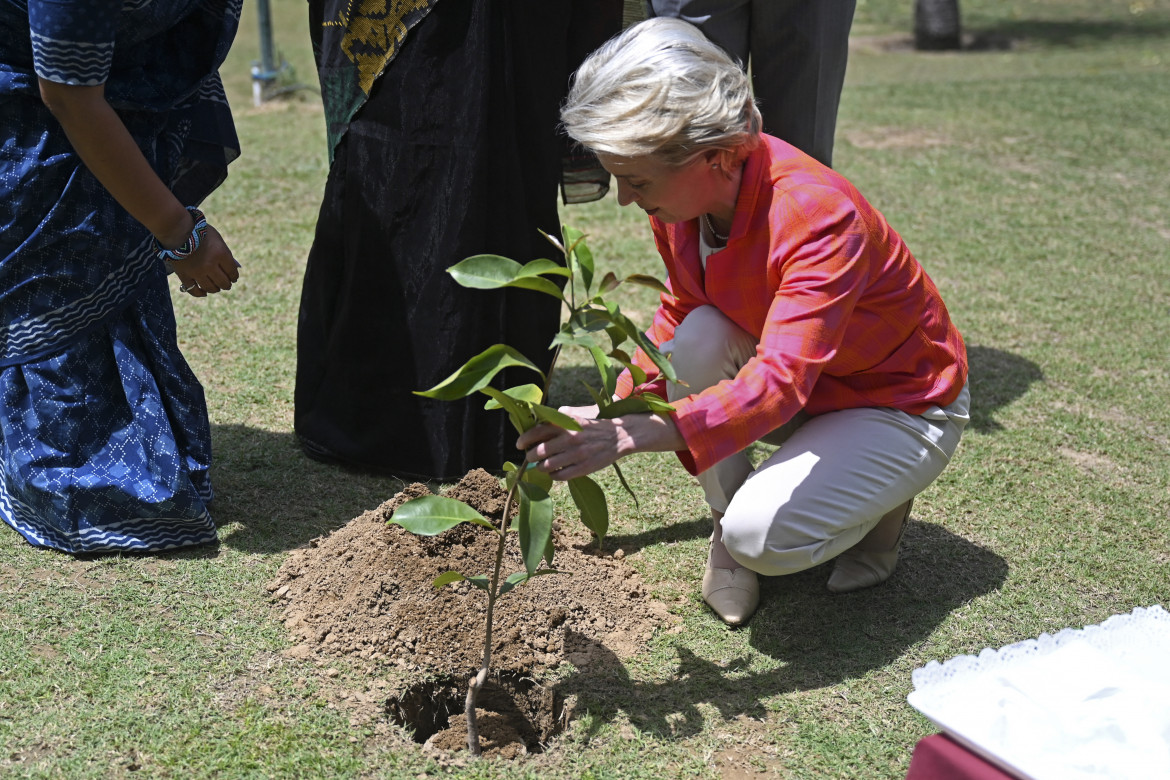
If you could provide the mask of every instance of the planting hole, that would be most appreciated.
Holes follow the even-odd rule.
[[[554,690],[518,673],[503,672],[485,683],[477,698],[477,721],[484,753],[497,752],[503,755],[516,755],[542,752],[547,741],[563,730],[563,697]],[[466,725],[463,715],[465,705],[467,681],[444,676],[416,683],[387,701],[386,710],[392,722],[411,731],[416,742],[444,750],[466,750]]]

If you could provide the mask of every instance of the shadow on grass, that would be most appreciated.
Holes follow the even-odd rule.
[[[1043,381],[1045,377],[1039,366],[1029,360],[1009,352],[989,347],[967,345],[971,400],[971,428],[982,433],[987,433],[1004,429],[994,416],[996,412],[1024,395],[1033,383]]]
[[[745,627],[752,648],[781,665],[762,673],[751,670],[759,661],[748,657],[713,660],[701,657],[684,642],[677,643],[678,667],[672,679],[647,683],[632,680],[618,658],[612,656],[607,670],[573,675],[558,685],[563,694],[577,694],[581,708],[592,716],[589,729],[596,730],[623,711],[636,727],[661,738],[682,738],[700,733],[704,722],[700,706],[714,707],[725,721],[741,717],[764,718],[770,713],[769,700],[783,694],[839,684],[890,664],[912,647],[926,639],[954,609],[1001,586],[1009,570],[1006,562],[999,556],[935,525],[913,521],[907,532],[902,560],[892,577],[880,587],[837,596],[824,588],[830,566],[821,566],[796,575],[762,579],[761,606]],[[598,645],[593,652],[609,652]]]
[[[150,558],[173,560],[208,560],[217,558],[220,553],[220,545],[217,541],[199,546],[181,548],[175,550],[153,551],[126,550],[72,553],[67,553],[56,550],[48,550],[48,552],[79,561],[95,561],[115,559]]]
[[[625,534],[615,533],[605,536],[605,550],[614,550],[621,549],[627,556],[650,546],[669,544],[709,537],[712,532],[712,520],[708,515],[685,521],[680,521],[639,533]]]
[[[406,483],[393,477],[371,475],[313,461],[304,455],[292,433],[264,431],[241,425],[213,425],[214,462],[212,477],[216,498],[211,512],[220,530],[221,546],[252,553],[270,554],[300,547],[312,539],[337,529],[365,511],[375,508],[398,493]]]

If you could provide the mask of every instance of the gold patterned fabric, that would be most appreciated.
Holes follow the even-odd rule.
[[[366,101],[374,84],[400,50],[410,30],[426,16],[439,0],[336,0],[310,6],[311,31],[320,79],[327,123],[330,157],[331,161],[338,141],[356,112]],[[321,15],[313,19],[315,12]]]
[[[363,0],[356,3],[350,2],[336,19],[325,22],[325,26],[344,29],[340,45],[344,54],[357,65],[360,89],[368,95],[375,79],[379,76],[393,57],[405,39],[410,26],[428,11],[436,0],[401,0],[397,3],[384,0]]]

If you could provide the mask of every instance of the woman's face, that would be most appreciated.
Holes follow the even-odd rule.
[[[652,157],[629,158],[600,154],[598,158],[604,168],[616,178],[618,202],[623,206],[634,203],[648,214],[668,223],[676,223],[694,219],[706,212],[713,211],[714,194],[724,189],[719,184],[725,184],[717,166],[717,152],[705,152],[681,166],[668,165]]]

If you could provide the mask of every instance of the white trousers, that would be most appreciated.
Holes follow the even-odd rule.
[[[884,514],[923,491],[939,476],[953,456],[969,418],[969,392],[966,385],[956,401],[944,408],[933,407],[920,416],[889,408],[856,408],[810,416],[803,413],[763,438],[764,442],[782,446],[756,468],[744,452],[726,458],[700,474],[698,480],[713,511],[722,512],[723,543],[736,562],[762,575],[782,575],[801,571],[831,559],[858,543]],[[692,311],[663,346],[685,387],[671,384],[668,389],[670,400],[702,390],[734,375],[756,353],[757,341],[710,305]]]

